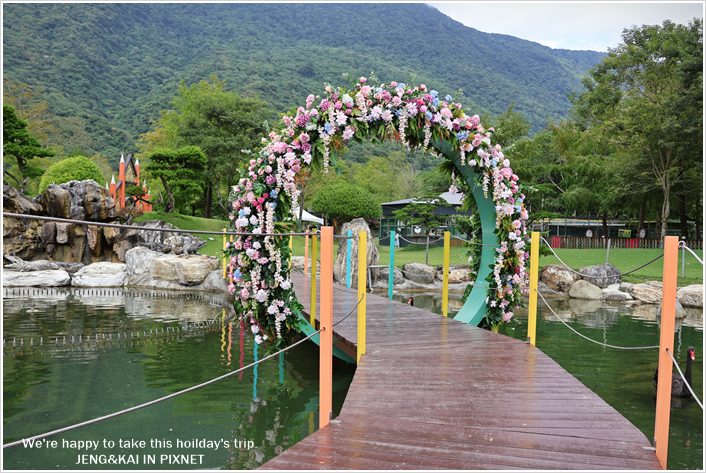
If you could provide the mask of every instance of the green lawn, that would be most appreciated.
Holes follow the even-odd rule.
[[[161,220],[171,224],[180,229],[221,232],[227,226],[227,222],[219,220],[202,218],[179,214],[175,212],[165,213],[160,210],[155,211],[144,212],[143,216],[135,219],[136,222],[155,220]],[[194,234],[207,241],[207,245],[203,248],[199,250],[200,254],[222,258],[223,237],[218,235]],[[209,241],[209,237],[215,239]]]

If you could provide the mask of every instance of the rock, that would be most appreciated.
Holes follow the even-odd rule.
[[[405,279],[402,272],[399,268],[395,267],[393,269],[393,286],[398,285],[404,283]],[[380,280],[384,283],[385,287],[387,287],[389,280],[389,267],[385,267],[380,269]]]
[[[79,195],[83,195],[83,207],[85,211],[86,220],[95,221],[103,221],[116,218],[115,202],[109,190],[92,180],[86,180],[75,186]]]
[[[65,271],[70,274],[73,274],[80,270],[80,269],[84,267],[83,263],[61,262],[55,262],[55,263],[59,268],[64,270]]]
[[[75,273],[71,282],[71,286],[86,287],[109,287],[124,286],[127,275],[127,265],[122,263],[102,262],[98,262],[85,266]]]
[[[2,277],[3,287],[36,287],[34,286],[48,287],[67,286],[71,284],[71,277],[65,270],[58,269],[56,270],[46,270],[27,272],[23,272],[7,270],[3,270]]]
[[[127,251],[133,248],[133,245],[127,240],[116,241],[113,245],[113,250],[117,257],[120,262],[125,262],[125,255]]]
[[[12,186],[6,185],[3,188],[3,212],[22,214],[40,215],[43,209],[41,205],[33,200],[26,197],[20,192]]]
[[[304,256],[292,256],[291,258],[292,264],[291,268],[292,272],[304,273]],[[311,259],[309,256],[307,266],[307,274],[311,276]],[[317,261],[317,275],[320,274],[320,262]]]
[[[423,263],[408,263],[403,265],[402,272],[405,278],[418,283],[425,284],[431,284],[434,280],[435,274],[434,267]]]
[[[472,280],[472,267],[468,265],[449,265],[449,284],[455,284],[464,282],[468,282]],[[436,267],[436,274],[435,276],[438,280],[443,281],[443,266],[438,266],[440,267]]]
[[[69,235],[71,228],[72,224],[66,223],[60,222],[62,223],[56,223],[56,243],[61,244],[65,244],[69,242]]]
[[[627,292],[629,293],[631,291],[634,284],[633,283],[625,282],[621,282],[619,286],[619,290],[622,291]]]
[[[70,207],[71,207],[70,194],[65,188],[60,185],[50,185],[41,195],[37,197],[37,202],[42,206],[44,211],[48,216],[67,219],[71,218]]]
[[[222,277],[222,269],[216,269],[208,273],[201,284],[195,287],[191,287],[188,289],[196,289],[200,290],[226,293],[228,288],[228,280]]]
[[[650,304],[657,304],[661,302],[662,292],[662,282],[650,281],[646,283],[634,284],[630,293],[634,298],[639,300],[642,302]]]
[[[150,273],[150,262],[156,257],[162,256],[162,254],[144,247],[138,247],[128,250],[125,254],[125,261],[127,265],[127,273],[128,279],[134,276],[141,276]],[[131,285],[129,281],[127,285]]]
[[[543,281],[548,287],[550,289],[554,291],[568,292],[570,288],[579,278],[574,272],[570,271],[561,265],[549,265],[542,268],[540,275],[540,281]]]
[[[544,295],[557,295],[565,297],[567,297],[567,293],[560,291],[556,291],[552,289],[544,282],[540,280],[539,282],[538,280],[538,286],[537,288],[538,292]]]
[[[54,263],[47,260],[39,260],[28,262],[23,261],[21,258],[9,255],[4,255],[4,258],[12,262],[12,264],[4,267],[14,269],[23,272],[53,270],[62,269]]]
[[[45,245],[53,244],[56,243],[56,235],[57,231],[55,222],[45,222],[41,227],[41,233],[42,243]]]
[[[628,293],[620,291],[611,291],[603,290],[602,298],[607,301],[624,301],[633,300],[633,297]]]
[[[103,235],[105,239],[107,244],[112,246],[116,240],[120,235],[120,229],[113,227],[103,227]]]
[[[352,236],[357,236],[360,231],[367,231],[366,256],[366,264],[368,267],[378,265],[379,259],[379,253],[372,237],[372,234],[368,225],[363,218],[358,218],[343,224],[340,231],[340,235],[347,235],[347,231],[351,230]],[[334,264],[334,280],[340,284],[346,284],[347,247],[346,240],[340,240],[337,255]],[[358,242],[357,237],[351,240],[351,288],[357,288],[358,280]],[[373,284],[377,281],[378,269],[374,269],[370,271],[372,281],[368,284]]]
[[[152,259],[150,263],[149,273],[152,277],[161,279],[186,286],[194,286],[202,283],[208,273],[220,267],[220,262],[217,258],[203,255],[197,255],[186,258],[173,255],[162,255],[161,257]]]
[[[597,300],[601,299],[603,293],[601,288],[585,280],[578,280],[573,284],[569,290],[569,295],[571,298],[580,299]]]
[[[99,255],[102,251],[102,227],[92,226],[88,225],[87,228],[87,240],[88,246],[92,254]]]
[[[687,314],[685,310],[679,300],[678,299],[674,302],[676,302],[675,307],[675,319],[683,319],[687,317]],[[657,312],[658,317],[661,317],[662,310],[662,306],[661,301],[658,307]]]
[[[696,285],[690,285],[683,288],[678,289],[677,294],[677,298],[680,303],[684,306],[689,307],[703,307],[703,285],[698,284]]]
[[[612,264],[600,264],[602,265],[589,266],[580,268],[578,272],[585,276],[581,276],[581,278],[601,288],[605,288],[612,284],[620,283],[620,270]]]
[[[2,243],[3,253],[17,256],[27,261],[37,258],[46,258],[45,253],[45,247],[41,242],[41,228],[42,222],[37,220],[19,219],[8,217],[2,218],[3,226],[3,236]]]

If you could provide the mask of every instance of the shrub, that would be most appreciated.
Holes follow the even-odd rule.
[[[315,196],[312,203],[313,212],[322,213],[329,217],[333,222],[335,227],[339,227],[343,224],[356,218],[373,219],[379,219],[382,214],[382,209],[380,205],[371,194],[361,187],[344,182],[340,181],[333,184],[323,187]]]
[[[91,179],[99,183],[104,180],[103,175],[97,165],[88,158],[83,156],[78,156],[65,159],[54,164],[45,171],[40,184],[39,193],[43,192],[52,182],[56,184],[64,183],[73,180],[81,181]]]

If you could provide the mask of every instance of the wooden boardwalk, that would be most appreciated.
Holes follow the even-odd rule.
[[[474,327],[410,306],[367,294],[367,352],[361,360],[340,414],[332,423],[301,441],[263,465],[262,469],[358,469],[362,470],[421,469],[662,469],[647,438],[624,417],[538,349],[521,341]],[[341,320],[358,301],[355,291],[335,285],[333,322]],[[354,314],[334,328],[334,333],[353,348],[356,340],[356,319]],[[292,273],[298,299],[309,309],[309,278]]]

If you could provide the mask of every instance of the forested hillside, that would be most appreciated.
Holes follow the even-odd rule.
[[[444,94],[463,89],[464,109],[483,115],[504,113],[510,104],[531,122],[533,134],[545,127],[547,118],[554,120],[564,117],[571,106],[565,94],[580,88],[580,76],[605,56],[598,52],[555,50],[510,36],[483,33],[467,27],[422,4],[55,4],[19,4],[3,4],[3,62],[5,79],[27,84],[47,102],[54,126],[63,145],[105,155],[114,166],[121,152],[135,152],[138,135],[147,131],[161,110],[169,109],[182,78],[188,85],[215,74],[243,97],[258,95],[279,113],[304,103],[307,94],[321,92],[325,83],[342,84],[342,73],[370,77],[372,71],[379,79],[408,81],[410,73],[416,74],[416,83],[426,83]]]

